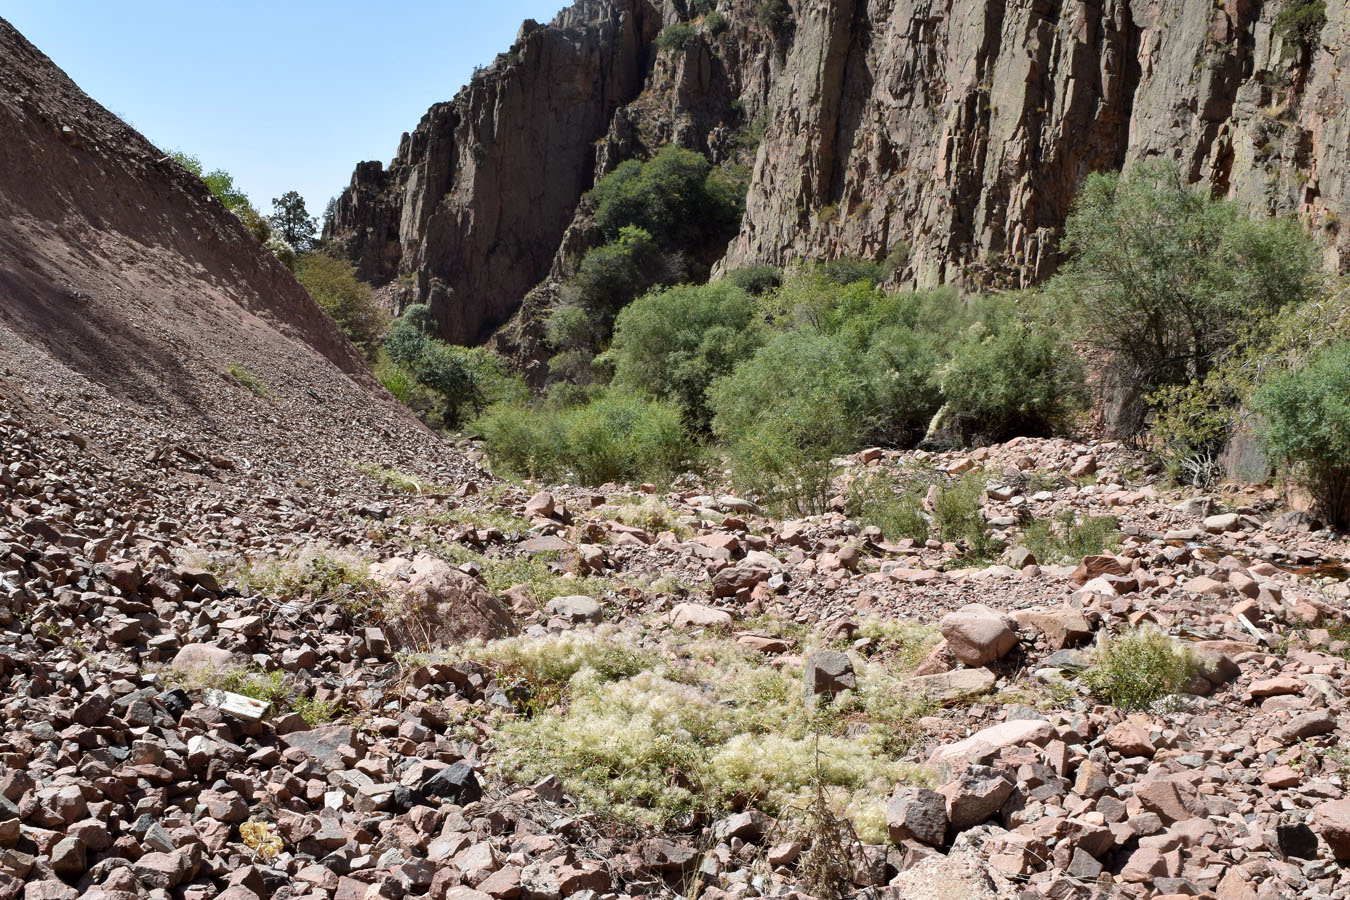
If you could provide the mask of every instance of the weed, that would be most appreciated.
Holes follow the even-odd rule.
[[[1054,521],[1038,519],[1026,528],[1022,537],[1022,545],[1032,552],[1039,563],[1058,563],[1076,562],[1086,556],[1101,554],[1117,547],[1120,538],[1119,521],[1116,516],[1085,517],[1080,521],[1072,510],[1063,510]]]
[[[940,540],[947,542],[964,541],[965,552],[952,563],[957,566],[975,566],[987,564],[997,558],[1003,544],[989,534],[982,510],[986,478],[983,474],[969,473],[957,480],[945,480],[939,483],[934,503],[933,526]]]
[[[296,712],[311,726],[317,726],[340,717],[341,709],[335,701],[329,701],[297,696],[290,700],[290,708]]]
[[[346,614],[354,617],[383,615],[390,599],[385,587],[370,576],[368,562],[357,557],[337,551],[321,551],[314,548],[306,548],[290,557],[254,565],[246,564],[229,574],[242,588],[288,600],[303,598],[315,603],[333,603]]]
[[[861,524],[878,526],[886,539],[892,541],[908,537],[918,543],[926,541],[929,534],[929,523],[922,510],[924,488],[920,485],[883,472],[878,472],[858,478],[850,485],[845,508],[847,514]]]
[[[442,494],[449,493],[449,488],[430,482],[425,482],[397,469],[372,463],[352,463],[354,468],[385,486],[391,493],[422,494]]]
[[[1094,697],[1119,708],[1129,710],[1145,709],[1156,702],[1177,694],[1196,674],[1198,663],[1189,648],[1182,647],[1156,628],[1144,626],[1113,639],[1100,639],[1097,662],[1083,673],[1082,678]]]
[[[229,362],[226,367],[226,371],[257,397],[274,402],[275,394],[267,383],[260,377],[238,362]]]

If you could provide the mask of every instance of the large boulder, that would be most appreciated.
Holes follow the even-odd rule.
[[[1010,652],[1017,643],[1015,628],[1017,623],[995,610],[982,604],[969,604],[941,618],[939,628],[952,654],[960,661],[971,666],[982,666],[995,661]]]
[[[420,554],[412,562],[406,582],[394,582],[390,585],[399,599],[398,614],[386,625],[390,640],[403,647],[423,647],[460,643],[473,638],[491,640],[516,633],[517,629],[509,609],[480,582],[441,559],[427,554]]]

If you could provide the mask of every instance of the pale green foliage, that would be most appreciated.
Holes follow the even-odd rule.
[[[697,810],[719,815],[737,797],[773,814],[794,815],[811,789],[818,733],[824,783],[838,790],[863,838],[879,843],[885,839],[884,798],[896,782],[925,777],[922,772],[896,759],[927,707],[925,700],[901,689],[893,672],[865,661],[859,664],[859,690],[813,706],[806,702],[799,669],[780,671],[727,639],[680,644],[670,667],[646,658],[634,675],[604,674],[591,663],[605,642],[578,636],[549,645],[559,662],[547,665],[555,678],[572,671],[567,687],[569,703],[508,724],[498,734],[504,747],[497,764],[504,774],[524,784],[556,773],[583,807],[647,827],[662,828]],[[539,671],[545,664],[532,660],[524,664]]]
[[[243,590],[287,601],[304,600],[310,603],[333,603],[349,615],[378,618],[385,613],[390,599],[386,587],[370,576],[368,560],[339,549],[313,546],[301,548],[287,557],[241,564],[227,574]]]
[[[1280,460],[1290,474],[1306,486],[1318,501],[1324,514],[1335,527],[1344,528],[1350,521],[1350,343],[1342,341],[1327,347],[1296,369],[1276,374],[1259,387],[1252,397],[1252,405],[1264,418],[1264,437],[1271,454]]]
[[[359,463],[354,466],[358,471],[371,477],[393,493],[422,494],[448,493],[448,489],[444,486],[424,481],[395,468],[371,463]]]
[[[701,286],[687,285],[650,292],[623,309],[616,320],[612,347],[608,355],[614,369],[613,385],[620,389],[645,391],[658,399],[676,402],[682,407],[692,428],[707,429],[711,418],[704,395],[713,380],[729,373],[737,363],[751,357],[764,339],[755,300],[734,285],[723,281]]]
[[[887,540],[892,541],[908,538],[920,543],[928,539],[929,523],[923,511],[923,501],[927,486],[926,482],[916,479],[903,479],[884,470],[860,476],[853,481],[846,497],[846,513],[859,524],[878,526]]]
[[[270,386],[259,376],[241,363],[231,362],[226,365],[226,371],[242,385],[252,393],[260,398],[271,401],[275,400],[275,395]]]
[[[1100,647],[1096,664],[1083,673],[1082,679],[1093,695],[1104,702],[1126,710],[1146,709],[1154,702],[1177,693],[1192,680],[1199,668],[1193,653],[1154,627],[1144,626],[1104,642]]]
[[[986,477],[976,473],[969,473],[958,479],[944,479],[939,482],[933,505],[933,528],[938,538],[945,542],[964,541],[965,554],[954,562],[961,565],[981,565],[993,561],[1002,549],[1002,544],[990,535],[982,510]]]

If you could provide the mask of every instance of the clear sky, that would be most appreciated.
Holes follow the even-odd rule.
[[[357,161],[376,159],[389,163],[401,134],[414,128],[431,103],[451,99],[475,69],[509,48],[524,18],[547,22],[571,0],[328,0],[235,0],[172,2],[161,0],[0,0],[0,13],[96,100],[125,119],[162,149],[181,149],[199,158],[206,169],[225,168],[263,213],[271,212],[271,199],[292,188],[304,194],[310,212],[316,215],[347,184]]]

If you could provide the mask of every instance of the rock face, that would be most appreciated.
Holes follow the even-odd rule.
[[[881,259],[900,247],[893,283],[1019,286],[1042,280],[1057,268],[1060,231],[1081,180],[1092,171],[1130,167],[1155,155],[1175,159],[1190,181],[1205,181],[1258,214],[1299,214],[1325,235],[1331,260],[1340,264],[1348,245],[1338,219],[1350,209],[1350,176],[1340,164],[1350,141],[1343,48],[1334,40],[1350,22],[1350,10],[1330,3],[1321,36],[1306,47],[1291,47],[1273,27],[1281,5],[1243,1],[1216,6],[1178,0],[1105,0],[1099,4],[1006,3],[995,0],[796,0],[793,25],[770,34],[760,22],[756,0],[721,2],[726,28],[715,33],[702,22],[681,51],[659,50],[654,38],[687,4],[638,0],[581,0],[546,27],[527,21],[515,45],[450,102],[436,105],[401,145],[391,167],[361,162],[339,202],[330,235],[344,244],[363,278],[391,288],[397,303],[430,302],[447,339],[473,342],[507,319],[530,290],[588,245],[583,222],[574,220],[580,198],[599,174],[670,139],[724,161],[738,135],[742,145],[762,134],[749,182],[745,217],[721,267],[849,254]]]
[[[645,0],[581,0],[544,27],[527,20],[510,50],[478,73],[453,101],[434,105],[411,134],[405,134],[388,170],[376,162],[360,163],[336,206],[331,234],[342,240],[361,277],[379,285],[398,277],[407,279],[411,298],[431,305],[445,339],[468,344],[508,318],[526,292],[545,276],[582,193],[592,186],[597,140],[604,136],[616,109],[640,93],[659,16]]]

